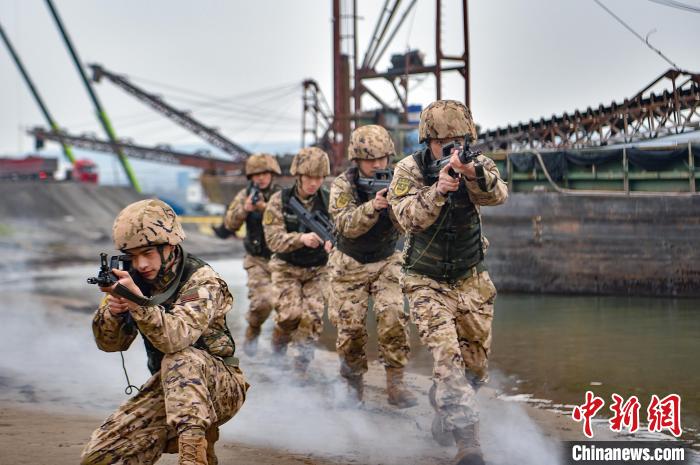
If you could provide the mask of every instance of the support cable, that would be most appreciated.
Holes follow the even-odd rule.
[[[608,8],[599,0],[594,0],[597,4],[639,39],[646,44],[649,48],[655,52],[675,69],[680,72],[682,70],[672,61],[657,48],[652,45],[649,41],[649,34],[644,38]]]

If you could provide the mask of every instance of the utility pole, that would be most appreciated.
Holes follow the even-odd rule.
[[[48,124],[53,131],[60,131],[60,129],[52,117],[42,99],[28,73],[24,67],[9,38],[4,31],[0,23],[0,34],[10,53],[23,78]],[[60,141],[64,154],[71,164],[75,163],[75,159],[71,147],[62,140]]]
[[[119,160],[127,176],[131,185],[137,192],[141,192],[140,187],[127,157],[119,147],[117,138],[110,122],[82,67],[82,63],[62,22],[51,0],[45,0],[50,11],[62,36],[75,65],[95,108],[99,120],[113,147],[113,149]]]

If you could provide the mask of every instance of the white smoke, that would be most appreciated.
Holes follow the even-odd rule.
[[[328,457],[342,456],[344,461],[351,460],[367,464],[444,463],[454,451],[441,449],[431,438],[429,430],[431,418],[427,401],[422,406],[401,411],[389,406],[386,400],[383,369],[373,364],[371,372],[378,372],[378,376],[369,376],[377,382],[368,383],[365,390],[366,404],[357,410],[340,407],[345,399],[345,386],[339,379],[337,354],[318,350],[309,370],[311,380],[303,385],[299,385],[292,370],[272,360],[270,341],[272,321],[268,321],[263,328],[257,356],[251,360],[241,352],[242,367],[252,385],[243,409],[221,429],[224,437],[238,442]],[[245,275],[241,267],[231,268],[226,262],[214,266],[235,289],[236,299],[235,312],[230,321],[232,329],[240,341],[245,327],[244,316],[248,303],[245,297]],[[415,393],[425,401],[426,392]]]
[[[0,379],[4,385],[0,395],[0,399],[29,404],[43,408],[81,409],[90,412],[105,412],[123,402],[125,382],[118,353],[103,353],[96,348],[91,329],[91,309],[95,309],[102,296],[96,287],[85,284],[85,277],[94,275],[98,269],[97,265],[62,269],[26,270],[17,268],[3,276],[0,286],[4,301],[0,315],[2,334],[0,338]],[[137,348],[124,353],[127,365],[134,384],[141,384],[148,376],[145,366],[145,354],[137,340],[133,345]]]
[[[480,424],[483,450],[486,456],[493,459],[488,463],[495,465],[508,465],[516,463],[522,465],[556,465],[563,462],[561,455],[561,445],[559,441],[546,436],[543,432],[528,414],[523,404],[515,402],[506,402],[497,398],[494,394],[501,391],[500,374],[492,370],[491,381],[488,388],[480,391],[477,397],[480,411]]]
[[[242,367],[252,385],[243,409],[222,428],[223,439],[258,446],[364,464],[394,464],[417,463],[433,465],[451,462],[456,448],[441,448],[431,439],[430,426],[433,414],[427,400],[428,378],[416,375],[408,376],[409,385],[421,402],[419,406],[400,411],[388,405],[384,388],[383,369],[374,361],[367,379],[365,406],[356,410],[337,406],[343,400],[344,386],[339,380],[337,355],[319,350],[311,367],[311,381],[304,385],[295,384],[293,371],[271,361],[270,336],[272,322],[268,321],[263,330],[258,355],[250,360],[241,351]],[[79,409],[83,413],[104,417],[128,397],[122,392],[126,385],[119,355],[101,352],[95,346],[91,330],[91,311],[99,302],[102,294],[83,280],[97,271],[97,264],[57,270],[17,269],[0,280],[0,290],[6,297],[0,314],[4,333],[0,340],[0,400],[24,403],[55,411]],[[519,404],[507,403],[479,393],[482,444],[489,464],[529,463],[542,465],[557,464],[557,442],[545,437]],[[237,300],[229,321],[239,343],[245,326],[244,315],[247,305],[244,270],[239,259],[212,264],[231,286]],[[141,385],[149,377],[143,345],[138,338],[124,355],[132,384]]]

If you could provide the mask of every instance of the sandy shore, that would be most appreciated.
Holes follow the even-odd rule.
[[[429,430],[432,413],[427,401],[428,377],[412,374],[408,376],[409,385],[419,395],[420,405],[406,410],[395,410],[386,403],[383,385],[383,369],[374,362],[367,377],[366,402],[360,409],[346,409],[336,406],[341,390],[331,370],[334,354],[324,352],[318,354],[314,364],[322,369],[311,378],[312,384],[301,386],[289,381],[293,375],[286,369],[265,362],[266,349],[254,360],[242,359],[253,386],[249,392],[249,398],[239,415],[222,428],[222,440],[216,445],[221,464],[253,464],[412,464],[436,465],[449,462],[454,452],[453,448],[442,448],[432,441]],[[0,464],[74,464],[78,462],[82,446],[109,410],[92,406],[80,410],[62,402],[54,403],[30,387],[2,378],[4,400],[0,401]],[[493,388],[485,388],[478,394],[482,415],[482,440],[488,464],[534,463],[540,464],[559,463],[560,441],[583,439],[580,428],[568,415],[536,407],[527,403],[502,400]],[[599,426],[596,439],[613,439],[611,433]],[[177,461],[175,455],[164,455],[159,463],[174,465]]]
[[[93,429],[102,419],[85,415],[48,413],[31,407],[2,403],[0,407],[0,463],[20,465],[52,464],[59,465],[77,465],[83,445]],[[233,441],[218,443],[218,455],[222,464],[258,464],[262,465],[285,464],[325,464],[338,463],[319,458],[268,448],[252,447]],[[177,455],[163,455],[158,464],[172,465],[177,463]]]

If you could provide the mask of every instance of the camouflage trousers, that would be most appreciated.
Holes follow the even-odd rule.
[[[277,340],[273,340],[273,345],[284,346],[291,341],[291,345],[296,361],[303,367],[307,366],[314,357],[315,346],[320,337],[323,326],[323,316],[328,290],[328,271],[326,266],[305,268],[294,266],[280,259],[274,258],[270,262],[273,286],[278,293],[275,322],[278,335]]]
[[[94,431],[81,456],[82,465],[137,465],[153,464],[164,451],[167,441],[177,436],[188,428],[197,427],[204,430],[225,423],[235,415],[244,403],[248,386],[244,376],[238,368],[227,366],[219,359],[199,349],[189,347],[173,354],[166,354],[163,358],[160,372],[152,376],[144,385],[138,394],[124,403]]]
[[[442,423],[443,430],[448,431],[467,426],[479,420],[475,402],[475,389],[487,379],[488,360],[491,344],[491,329],[496,291],[487,271],[464,278],[452,284],[435,281],[427,277],[410,273],[402,276],[402,287],[409,301],[412,319],[417,327],[421,341],[431,351],[433,358],[433,388],[431,392],[431,401]]]
[[[366,326],[366,320],[370,295],[373,300],[373,309],[376,315],[380,362],[387,367],[400,368],[406,366],[410,349],[408,342],[408,318],[404,311],[403,295],[399,283],[401,256],[399,252],[380,262],[363,264],[338,250],[331,254],[330,265],[331,304],[332,322],[338,329],[336,349],[341,361],[340,371],[342,376],[347,377],[361,376],[368,371],[366,348],[368,337]]]
[[[259,257],[246,254],[243,263],[244,268],[247,273],[247,280],[249,308],[246,318],[250,326],[254,328],[260,328],[267,319],[275,305],[276,292],[272,286],[271,273],[269,267],[269,261],[263,257]]]

